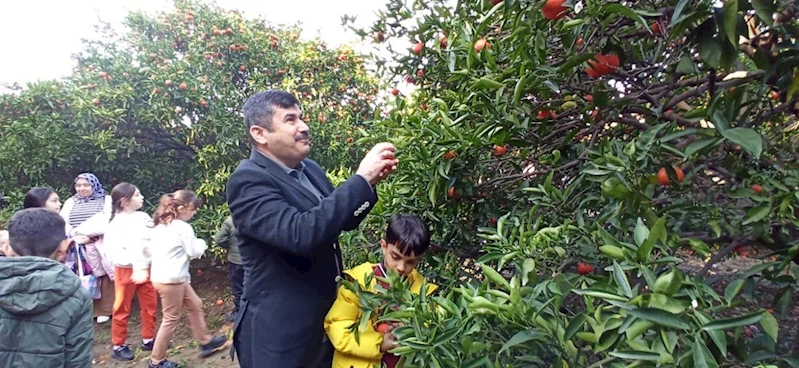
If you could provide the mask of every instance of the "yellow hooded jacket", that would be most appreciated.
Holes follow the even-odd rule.
[[[332,368],[371,368],[375,366],[380,367],[383,354],[380,349],[384,336],[376,331],[370,320],[365,331],[359,332],[359,344],[355,339],[354,333],[349,330],[350,326],[360,317],[360,304],[357,295],[340,285],[336,300],[326,316],[324,326],[328,337],[335,349]],[[366,277],[374,272],[374,268],[378,264],[364,263],[352,269],[344,271],[346,275],[364,285]],[[409,276],[412,292],[418,294],[421,290],[424,278],[417,270],[413,270]],[[427,295],[435,291],[438,287],[433,284],[427,283]],[[377,280],[373,279],[367,290],[374,293]]]

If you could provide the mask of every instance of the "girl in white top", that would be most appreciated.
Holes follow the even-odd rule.
[[[197,238],[193,229],[187,222],[194,216],[200,204],[199,198],[190,190],[179,190],[162,197],[153,218],[154,225],[149,246],[151,257],[150,279],[161,298],[162,312],[162,320],[151,356],[149,367],[168,368],[179,367],[176,363],[165,359],[167,349],[179,321],[182,308],[188,311],[189,323],[195,339],[199,341],[202,355],[207,356],[223,347],[227,339],[226,336],[213,336],[209,333],[202,308],[202,302],[193,289],[189,281],[189,260],[201,257],[207,247],[205,241]]]
[[[141,322],[142,350],[152,350],[154,345],[158,295],[147,274],[150,267],[150,261],[147,247],[152,229],[152,220],[147,213],[139,211],[143,205],[144,197],[136,186],[124,182],[115,186],[111,192],[112,211],[104,232],[104,243],[111,261],[114,265],[114,272],[116,300],[113,311],[112,331],[112,357],[119,360],[129,361],[134,359],[135,354],[126,343],[129,320],[134,293],[137,297],[140,306]],[[138,280],[133,282],[135,273]]]

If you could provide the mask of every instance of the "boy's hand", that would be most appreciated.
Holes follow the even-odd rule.
[[[395,337],[390,331],[383,335],[383,340],[381,345],[380,348],[381,353],[385,353],[399,346]],[[389,330],[393,330],[393,326],[389,328],[391,329]]]

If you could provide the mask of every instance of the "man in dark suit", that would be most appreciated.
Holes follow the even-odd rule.
[[[250,158],[243,160],[231,176],[227,185],[227,198],[233,219],[240,236],[240,251],[245,271],[244,293],[234,328],[234,345],[241,367],[268,367],[287,368],[330,367],[332,363],[332,347],[324,335],[323,320],[335,299],[338,282],[343,269],[338,240],[341,231],[356,229],[377,201],[375,185],[396,169],[395,148],[390,143],[380,143],[367,153],[356,173],[339,187],[334,189],[320,165],[307,158],[310,151],[308,139],[309,128],[303,120],[297,99],[286,91],[270,90],[253,95],[244,105],[244,118],[253,148]]]

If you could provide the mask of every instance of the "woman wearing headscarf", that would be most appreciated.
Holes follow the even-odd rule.
[[[108,223],[107,219],[103,221],[86,221],[93,217],[110,217],[112,201],[105,191],[100,181],[94,174],[84,173],[77,176],[74,182],[75,194],[64,202],[60,214],[65,220],[70,230],[69,235],[80,240],[84,235],[90,239],[83,244],[76,244],[79,250],[84,249],[87,263],[91,266],[92,272],[99,281],[101,297],[94,300],[94,315],[97,319],[97,323],[104,323],[109,321],[112,314],[115,295],[113,280],[113,264],[107,258],[102,246],[103,225]]]

